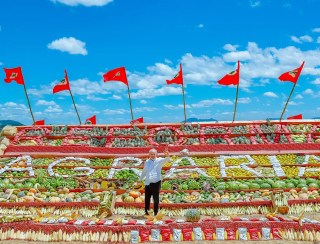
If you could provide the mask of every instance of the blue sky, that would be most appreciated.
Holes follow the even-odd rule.
[[[320,76],[320,19],[319,15],[320,1],[314,0],[229,0],[223,1],[209,0],[3,0],[0,3],[0,68],[22,67],[25,81],[36,120],[45,119],[47,124],[76,124],[78,121],[68,91],[52,95],[52,87],[63,78],[64,68],[68,71],[72,91],[79,110],[82,121],[96,113],[98,123],[119,124],[128,123],[131,118],[126,86],[119,82],[102,83],[102,74],[111,69],[122,66],[126,67],[128,75],[135,118],[143,116],[146,122],[179,122],[184,119],[183,114],[181,87],[174,85],[166,85],[165,79],[171,79],[178,72],[180,62],[183,67],[186,95],[187,117],[195,117],[203,119],[214,118],[221,121],[232,120],[235,92],[235,87],[219,86],[216,81],[226,74],[235,69],[237,60],[241,61],[239,100],[236,120],[258,120],[270,117],[279,117],[293,84],[289,82],[280,82],[277,78],[280,74],[298,67],[305,60],[305,66],[284,117],[302,113],[305,119],[315,117],[320,115]],[[0,82],[0,119],[14,119],[26,124],[32,123],[22,85]],[[0,77],[2,81],[5,76],[3,71]]]

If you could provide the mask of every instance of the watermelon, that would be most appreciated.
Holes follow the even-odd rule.
[[[225,184],[223,183],[224,184],[219,183],[216,188],[218,189],[216,190],[225,190],[226,188]]]
[[[260,189],[260,185],[257,183],[252,183],[249,185],[250,189]]]
[[[287,182],[286,184],[286,188],[295,188],[295,184],[291,182]]]
[[[238,190],[239,188],[239,182],[234,181],[232,182],[228,182],[228,186],[227,189],[230,190]]]
[[[309,186],[311,188],[319,188],[319,185],[316,183],[310,183]]]
[[[286,187],[286,183],[282,181],[277,181],[271,185],[273,186],[271,187],[276,188],[285,188]]]
[[[310,183],[317,183],[317,180],[313,178],[308,178],[307,177],[306,182],[309,186]]]
[[[270,185],[271,185],[275,182],[271,179],[270,178],[263,180]]]
[[[266,189],[271,188],[271,185],[267,183],[263,183],[259,186],[263,189]]]
[[[302,188],[306,187],[307,189],[307,185],[303,183],[301,183],[297,185],[297,188]]]
[[[247,184],[241,183],[239,185],[239,189],[243,190],[248,189],[249,189],[249,186]]]

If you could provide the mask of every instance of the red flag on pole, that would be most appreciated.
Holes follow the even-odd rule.
[[[304,60],[300,67],[297,68],[291,71],[286,72],[279,76],[279,80],[282,81],[289,81],[295,83],[297,82],[304,65],[305,61],[304,63]]]
[[[218,79],[218,84],[223,85],[227,85],[225,86],[232,85],[238,85],[239,83],[240,63],[238,60],[238,65],[237,69],[227,74],[222,78],[219,81]]]
[[[119,81],[123,83],[128,86],[128,84],[126,72],[125,67],[120,67],[109,71],[103,75],[104,82],[111,81]]]
[[[34,125],[45,125],[45,121],[43,120],[37,120],[39,121],[35,121]]]
[[[180,63],[180,68],[179,72],[175,75],[173,79],[169,80],[166,80],[166,81],[168,85],[173,84],[183,85],[183,77],[182,66]]]
[[[22,73],[22,71],[21,67],[18,67],[14,68],[4,68],[4,71],[6,75],[6,78],[3,80],[7,83],[9,83],[13,81],[16,81],[17,84],[24,85],[24,79]]]
[[[144,123],[144,121],[143,117],[139,117],[141,118],[138,118],[134,120],[133,120],[129,123],[132,125],[139,123]]]
[[[64,79],[60,81],[60,83],[54,86],[53,90],[53,94],[66,90],[70,90],[70,88],[67,72],[65,69],[65,74]]]
[[[86,119],[85,124],[90,124],[95,125],[96,123],[96,115],[95,115],[91,117]]]
[[[298,115],[291,116],[287,118],[287,120],[298,119],[302,119],[302,114],[298,114]]]

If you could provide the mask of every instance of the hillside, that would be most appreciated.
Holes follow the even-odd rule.
[[[20,122],[12,120],[0,120],[0,131],[3,130],[1,129],[7,125],[20,126],[24,125],[20,123]]]

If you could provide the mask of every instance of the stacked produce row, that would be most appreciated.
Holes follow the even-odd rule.
[[[0,240],[11,239],[47,241],[67,241],[136,243],[149,241],[216,240],[270,240],[274,239],[320,241],[320,219],[318,215],[320,208],[320,156],[315,153],[279,153],[232,155],[203,153],[197,154],[184,150],[180,153],[174,152],[173,147],[179,145],[192,150],[188,145],[204,145],[219,143],[227,145],[236,144],[272,143],[297,144],[317,143],[320,125],[315,124],[288,124],[255,123],[248,125],[219,124],[183,125],[111,126],[79,127],[55,126],[10,128],[10,133],[2,132],[8,138],[1,138],[0,145],[9,148],[36,147],[38,153],[29,154],[25,153],[4,154],[0,159]],[[160,211],[158,215],[144,219],[144,184],[136,184],[148,154],[118,156],[115,149],[121,147],[131,147],[133,152],[145,147],[147,153],[151,146],[160,146],[168,143],[172,161],[165,164],[162,170],[163,181],[160,196]],[[72,146],[77,149],[77,155],[54,153],[45,156],[45,147],[63,148]],[[111,148],[111,154],[105,155],[85,154],[82,148]]]
[[[13,146],[68,146],[72,145],[96,147],[112,147],[116,148],[131,147],[140,147],[157,146],[167,144],[176,146],[181,145],[211,145],[222,144],[226,145],[275,144],[308,143],[320,143],[320,124],[315,123],[311,124],[274,124],[268,123],[251,124],[247,125],[239,124],[194,124],[168,125],[158,126],[154,125],[128,126],[117,127],[111,126],[83,126],[79,127],[69,126],[25,127],[17,132],[10,145]]]

